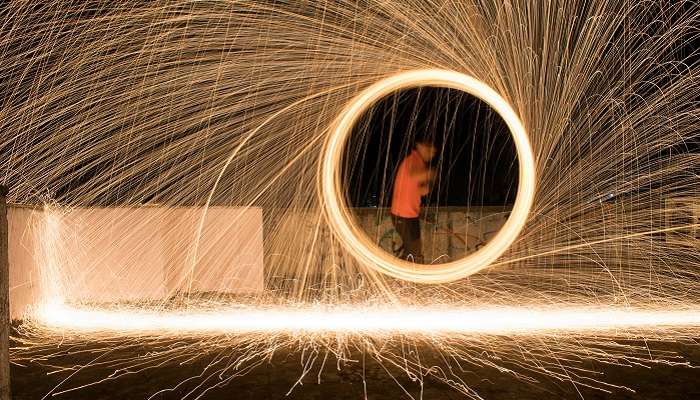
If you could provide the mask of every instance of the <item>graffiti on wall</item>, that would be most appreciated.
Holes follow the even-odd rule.
[[[461,258],[483,247],[489,240],[495,236],[507,219],[509,214],[509,209],[501,207],[459,208],[446,207],[437,210],[429,209],[421,216],[421,235],[423,242],[423,250],[427,261],[439,263]],[[367,234],[382,248],[388,252],[396,254],[401,246],[401,240],[391,221],[391,216],[387,209],[375,208],[364,208],[355,210],[356,217]]]

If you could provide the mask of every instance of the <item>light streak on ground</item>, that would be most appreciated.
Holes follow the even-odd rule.
[[[362,334],[413,333],[437,334],[445,333],[486,334],[535,334],[555,331],[562,332],[603,332],[621,329],[662,329],[666,327],[687,328],[700,326],[700,307],[679,311],[613,307],[607,308],[595,307],[476,307],[468,308],[442,307],[378,308],[342,306],[324,307],[304,307],[236,308],[204,312],[151,312],[140,310],[109,311],[52,304],[41,311],[39,318],[48,328],[85,332],[107,332],[125,334],[135,333],[164,335],[280,332],[313,334],[318,333],[355,333]]]

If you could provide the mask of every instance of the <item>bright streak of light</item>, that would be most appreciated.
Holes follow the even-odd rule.
[[[81,332],[114,332],[122,334],[155,334],[162,335],[279,332],[328,333],[419,333],[431,334],[450,333],[479,334],[532,334],[556,331],[579,332],[597,332],[624,329],[637,329],[669,327],[700,327],[700,308],[672,311],[625,308],[564,307],[558,308],[492,307],[453,308],[439,307],[380,308],[335,306],[331,308],[311,307],[298,307],[242,308],[204,312],[152,312],[136,310],[110,311],[49,304],[39,312],[39,318],[49,328]]]
[[[527,221],[535,198],[536,176],[535,160],[528,135],[520,119],[509,103],[486,84],[472,77],[455,71],[436,69],[426,69],[399,73],[384,79],[366,89],[352,100],[343,112],[336,126],[327,139],[320,168],[319,191],[328,223],[344,247],[367,266],[385,274],[401,279],[421,283],[441,283],[453,281],[466,277],[484,269],[504,253],[516,239]],[[460,259],[443,264],[417,267],[414,263],[397,259],[374,244],[355,222],[343,200],[345,190],[342,185],[340,166],[345,145],[356,122],[369,107],[381,98],[395,91],[418,86],[437,86],[462,90],[485,101],[502,117],[510,130],[517,151],[519,166],[519,180],[515,203],[507,221],[495,236],[481,249]]]

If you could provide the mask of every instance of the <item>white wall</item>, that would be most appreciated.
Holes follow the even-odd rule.
[[[8,246],[9,268],[10,306],[10,315],[13,320],[21,317],[29,305],[33,304],[39,299],[40,277],[38,268],[35,258],[39,256],[41,250],[38,246],[39,241],[35,227],[41,223],[44,215],[42,210],[29,208],[8,207]]]
[[[38,301],[41,293],[55,293],[68,301],[107,302],[124,301],[161,300],[180,290],[250,293],[262,291],[264,274],[263,263],[262,211],[258,208],[211,208],[207,211],[201,233],[199,229],[203,214],[202,208],[79,208],[66,211],[46,211],[11,206],[8,210],[9,227],[10,297],[12,318],[20,318],[27,308]]]

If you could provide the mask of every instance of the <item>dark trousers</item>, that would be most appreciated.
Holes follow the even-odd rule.
[[[423,258],[421,236],[420,225],[419,218],[405,218],[392,215],[392,222],[402,241],[402,245],[398,257],[418,263],[423,263]]]

